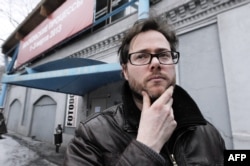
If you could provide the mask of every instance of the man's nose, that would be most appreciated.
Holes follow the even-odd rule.
[[[155,64],[160,64],[160,62],[158,58],[159,57],[153,57],[151,61],[151,64],[157,63]]]
[[[156,68],[160,66],[160,62],[158,58],[157,57],[153,57],[150,64],[152,68]]]

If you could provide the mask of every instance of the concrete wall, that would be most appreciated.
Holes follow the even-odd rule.
[[[229,108],[231,125],[232,129],[233,139],[234,148],[239,149],[250,149],[250,123],[249,119],[250,115],[250,77],[249,73],[250,69],[250,29],[250,18],[249,20],[250,12],[250,4],[222,13],[218,17],[218,24],[222,57],[223,61],[223,65],[224,75],[226,83],[227,97]]]
[[[25,136],[29,136],[30,132],[34,105],[40,98],[44,96],[48,96],[52,98],[56,103],[56,115],[54,121],[55,125],[54,128],[56,128],[58,123],[64,125],[66,99],[66,95],[64,94],[56,93],[42,90],[32,89],[27,88],[18,86],[9,86],[9,89],[7,99],[5,103],[5,114],[7,121],[9,118],[9,110],[12,103],[16,100],[17,100],[21,103],[21,107],[14,111],[18,111],[20,112],[20,116],[18,120],[18,127],[16,131],[20,134]],[[27,120],[26,122],[22,124],[22,120],[24,116],[25,113],[25,119]],[[46,123],[46,119],[42,119],[40,120],[45,122],[43,123]]]
[[[227,100],[225,87],[225,83],[222,63],[220,51],[220,46],[218,38],[218,32],[216,24],[212,24],[212,25],[201,28],[191,32],[180,35],[180,44],[179,49],[180,53],[179,72],[179,84],[185,88],[190,94],[194,98],[206,119],[212,123],[220,132],[224,138],[227,146],[227,148],[232,148],[232,138]]]

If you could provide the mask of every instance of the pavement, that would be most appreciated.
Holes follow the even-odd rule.
[[[48,161],[54,165],[58,165],[58,166],[63,164],[64,155],[66,150],[66,147],[60,146],[58,154],[56,151],[55,145],[53,144],[48,143],[39,141],[31,138],[29,137],[25,137],[18,134],[11,132],[9,132],[4,135],[11,137],[15,140],[20,144],[27,147],[28,148],[35,152],[39,155],[39,159],[32,164],[33,165],[40,165],[39,162],[39,160],[44,160],[44,159]]]

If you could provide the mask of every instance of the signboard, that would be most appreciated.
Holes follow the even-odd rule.
[[[31,32],[23,39],[21,40],[19,50],[16,67],[18,67],[30,61],[38,56],[45,51],[59,43],[61,41],[71,36],[92,24],[94,19],[94,15],[95,1],[93,0],[67,0],[56,10],[49,16]]]
[[[76,120],[78,105],[78,96],[72,95],[68,95],[67,103],[66,112],[65,126],[68,127],[76,127],[76,122],[77,118]]]

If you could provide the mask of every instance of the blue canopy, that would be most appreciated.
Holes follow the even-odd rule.
[[[14,74],[10,75],[4,74],[2,78],[2,83],[4,83],[21,86],[40,89],[51,91],[83,96],[84,94],[93,90],[97,88],[108,84],[122,80],[121,73],[121,69],[120,64],[116,63],[105,63],[100,61],[88,59],[80,58],[64,58],[35,67],[31,68],[27,68],[23,74]]]

